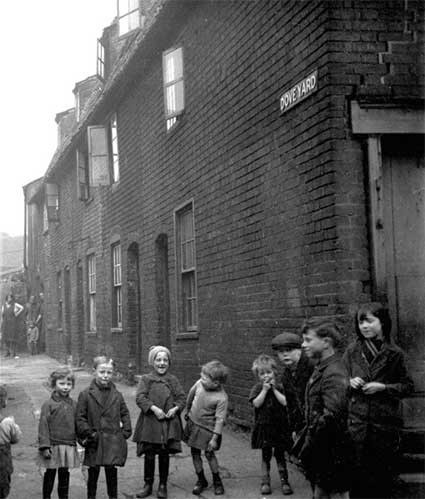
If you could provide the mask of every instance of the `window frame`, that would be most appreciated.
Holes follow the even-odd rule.
[[[112,284],[112,327],[118,329],[122,329],[123,325],[122,316],[122,266],[122,250],[120,241],[111,245]]]
[[[177,299],[176,303],[177,307],[176,315],[177,319],[177,330],[179,335],[190,334],[188,335],[198,334],[199,330],[199,320],[198,313],[199,301],[197,283],[196,248],[195,213],[193,199],[179,207],[174,212],[176,264],[176,293]],[[183,227],[187,221],[185,218],[188,213],[190,214],[190,234],[184,231],[189,227]],[[186,299],[188,286],[191,290],[191,293]],[[188,246],[192,250],[187,251]]]
[[[117,184],[120,179],[120,165],[119,150],[118,127],[118,123],[117,112],[114,112],[110,117],[108,123],[109,146],[110,164],[111,173],[110,176],[112,184]]]
[[[61,270],[58,270],[56,274],[56,282],[57,304],[57,330],[62,332],[63,328],[63,298],[62,293],[63,287],[62,278],[62,274]]]
[[[96,317],[97,310],[96,309],[96,256],[94,253],[87,256],[87,274],[88,296],[88,327],[89,331],[94,332],[97,330]]]
[[[120,0],[117,0],[117,13],[118,35],[119,37],[123,37],[127,35],[136,29],[141,28],[143,24],[144,19],[141,13],[141,5],[140,0],[136,0],[137,4],[137,7],[130,10],[130,5],[131,0],[127,0],[127,8],[124,13],[120,13]],[[137,12],[137,26],[131,27],[131,16]],[[122,32],[121,30],[123,23],[121,22],[125,20],[129,21],[125,31]]]
[[[105,47],[101,39],[97,39],[97,50],[96,69],[96,73],[103,81],[105,78]]]
[[[164,105],[164,111],[167,131],[171,130],[176,124],[179,117],[185,112],[185,89],[184,58],[183,46],[177,46],[169,49],[163,52],[162,57],[163,81]],[[171,70],[167,65],[167,61],[171,55],[180,53],[180,59],[172,70],[172,72],[178,71],[179,61],[181,68],[181,74],[168,79],[168,74]],[[167,91],[177,88],[181,85],[181,103],[177,102],[178,98],[178,94],[174,89],[173,93],[173,98],[176,102],[171,104],[170,100],[171,94]]]

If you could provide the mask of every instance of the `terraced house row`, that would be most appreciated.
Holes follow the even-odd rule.
[[[24,186],[26,209],[26,270],[31,290],[45,292],[46,352],[56,358],[88,363],[95,354],[103,350],[115,357],[122,374],[133,364],[138,372],[147,370],[147,349],[160,342],[173,349],[173,369],[189,388],[203,363],[216,357],[231,368],[229,391],[232,420],[246,425],[252,417],[247,398],[253,379],[250,370],[255,355],[270,351],[271,338],[283,330],[296,331],[305,317],[324,316],[338,319],[343,324],[347,342],[353,336],[352,314],[357,304],[377,298],[388,301],[395,321],[394,336],[408,353],[417,393],[406,404],[406,422],[416,432],[424,411],[425,248],[424,96],[423,34],[424,4],[419,0],[250,0],[119,0],[117,16],[97,42],[97,73],[74,85],[75,107],[56,114],[60,142],[44,176]]]

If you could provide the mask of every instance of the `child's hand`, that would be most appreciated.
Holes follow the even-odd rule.
[[[385,385],[381,383],[377,382],[371,382],[364,384],[362,387],[362,391],[367,395],[371,395],[378,392],[385,390]]]
[[[213,451],[217,450],[218,446],[218,439],[216,434],[213,435],[215,436],[213,436],[208,444],[207,449],[207,451]]]
[[[47,449],[43,449],[42,454],[43,458],[47,459],[51,459],[52,455],[51,449],[49,448],[45,448]]]
[[[162,409],[156,406],[152,406],[151,409],[152,411],[155,415],[158,420],[162,420],[166,418],[166,415]]]
[[[364,386],[365,385],[365,381],[361,378],[359,377],[355,377],[350,379],[350,384],[351,388],[356,389],[358,389]]]
[[[269,391],[272,386],[270,382],[271,381],[264,381],[263,384],[263,391],[264,389],[267,393]]]
[[[169,419],[173,418],[176,414],[178,411],[178,407],[176,406],[172,408],[166,413],[166,418]]]

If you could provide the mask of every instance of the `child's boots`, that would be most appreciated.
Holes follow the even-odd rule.
[[[217,495],[223,495],[224,493],[224,487],[222,481],[218,472],[217,473],[213,473],[213,478],[214,494]]]
[[[198,479],[193,489],[192,493],[195,495],[200,495],[204,489],[208,488],[208,483],[204,474],[204,471],[200,471],[202,472],[197,473],[198,477]]]
[[[267,495],[271,494],[270,475],[268,474],[264,474],[261,483],[261,494],[263,495]]]
[[[155,455],[146,453],[144,459],[144,482],[145,480],[144,487],[136,495],[137,498],[144,498],[150,496],[152,493],[154,477],[155,467]]]
[[[282,493],[285,495],[289,495],[293,494],[293,490],[290,485],[288,479],[288,473],[286,469],[285,470],[279,471],[280,476]]]

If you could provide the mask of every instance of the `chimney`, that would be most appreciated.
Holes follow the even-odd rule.
[[[62,144],[66,137],[70,135],[73,128],[76,122],[75,117],[75,108],[72,108],[65,111],[59,113],[55,115],[55,120],[58,126],[58,148]]]

